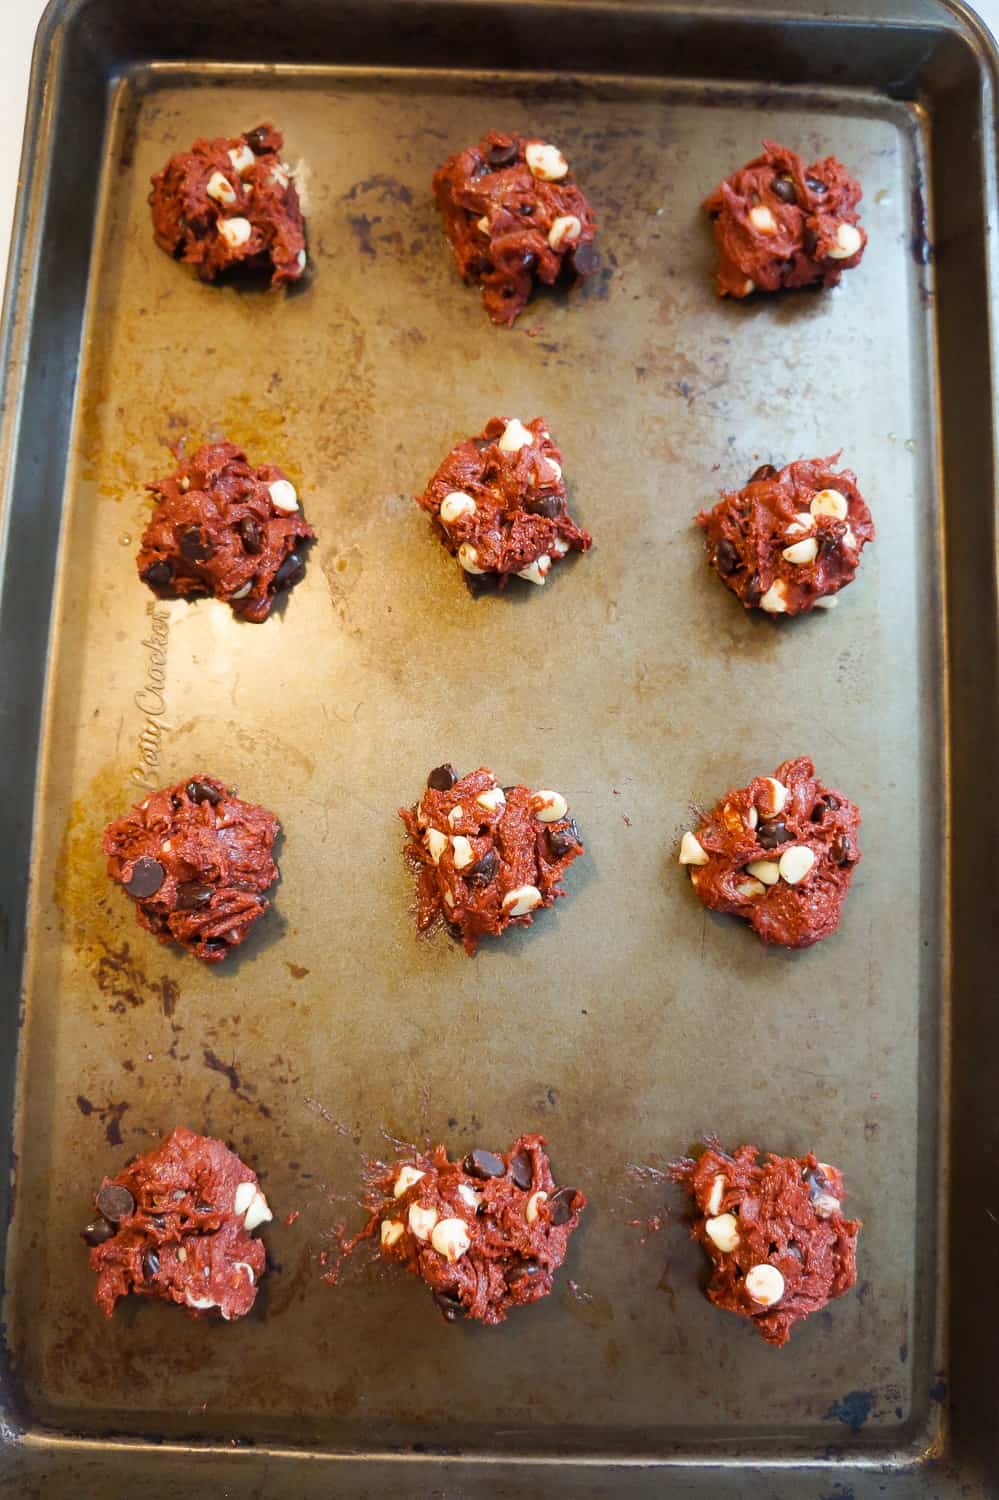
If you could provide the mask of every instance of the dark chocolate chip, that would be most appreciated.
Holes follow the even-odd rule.
[[[159,1257],[156,1251],[152,1249],[148,1249],[143,1253],[141,1262],[144,1279],[148,1281],[153,1279],[160,1269],[160,1262]]]
[[[464,877],[467,882],[484,885],[491,883],[496,877],[499,867],[499,859],[495,851],[490,849],[484,854],[464,873]]]
[[[806,228],[803,234],[802,240],[802,244],[804,252],[809,258],[814,258],[816,254],[818,246],[818,237],[814,229],[810,228]]]
[[[564,500],[559,494],[547,494],[539,496],[533,496],[524,502],[524,509],[527,513],[551,519],[555,519],[564,510]]]
[[[582,841],[575,820],[570,818],[566,823],[558,827],[552,827],[547,830],[547,840],[549,856],[552,860],[557,860],[562,858],[572,850],[579,847]]]
[[[536,205],[532,202],[529,201],[522,204],[519,209],[519,213],[523,216],[530,217],[534,215]]]
[[[258,126],[244,133],[245,142],[255,154],[260,154],[267,149],[268,134],[266,126]]]
[[[115,1225],[123,1218],[132,1215],[135,1211],[135,1201],[130,1191],[122,1185],[111,1183],[103,1186],[97,1193],[96,1204],[99,1214]]]
[[[166,560],[157,560],[148,567],[142,575],[143,581],[154,587],[164,587],[170,584],[172,579],[172,568],[170,562]]]
[[[464,1315],[460,1299],[456,1296],[440,1291],[434,1291],[433,1300],[447,1322],[454,1322]]]
[[[506,145],[494,144],[489,148],[486,159],[491,169],[498,170],[508,167],[518,160],[519,150],[516,143],[512,142]]]
[[[522,269],[526,271],[534,268],[537,263],[537,256],[535,252],[528,250],[523,253],[521,260]]]
[[[213,888],[193,881],[180,884],[177,888],[177,910],[189,910],[204,906],[210,903],[213,893]]]
[[[293,551],[286,556],[274,575],[273,586],[276,591],[281,591],[289,589],[299,582],[304,575],[305,569],[304,561],[297,552]]]
[[[585,277],[594,273],[600,267],[600,258],[592,243],[588,241],[577,246],[572,253],[572,267],[579,276]]]
[[[518,1151],[511,1156],[509,1163],[509,1173],[516,1186],[524,1190],[530,1189],[533,1181],[533,1164],[530,1156],[525,1151]]]
[[[810,191],[819,196],[825,196],[828,191],[828,187],[823,181],[811,176],[806,176],[806,184]]]
[[[786,826],[783,821],[778,820],[762,821],[757,831],[757,840],[761,847],[768,850],[772,850],[788,840],[789,836]]]
[[[828,554],[834,552],[841,544],[846,533],[847,528],[844,522],[833,522],[831,526],[821,529],[818,539],[818,549],[820,554]]]
[[[432,769],[427,778],[427,787],[437,791],[447,791],[457,782],[458,777],[454,767],[449,762]]]
[[[726,538],[722,538],[716,547],[714,560],[719,573],[727,577],[738,568],[740,563],[738,551],[732,542]]]
[[[808,1188],[810,1199],[814,1202],[817,1197],[828,1189],[829,1183],[825,1175],[817,1168],[809,1168],[803,1175],[803,1180]]]
[[[165,1218],[159,1215],[151,1216],[150,1222],[158,1229],[162,1231],[165,1227]]]
[[[771,479],[777,476],[778,471],[772,464],[763,464],[756,469],[750,477],[749,483],[754,483],[763,480]]]
[[[191,780],[186,787],[186,793],[189,799],[197,803],[208,802],[213,806],[217,805],[222,799],[222,794],[206,782]]]
[[[212,1215],[215,1211],[212,1204],[198,1201],[195,1206],[195,1213],[202,1215]]]
[[[263,549],[263,529],[257,521],[251,516],[247,515],[243,517],[239,524],[239,532],[245,552],[250,555],[259,555]]]
[[[752,606],[756,606],[759,602],[763,594],[762,583],[758,574],[753,574],[748,583],[745,590],[744,595],[745,602]]]
[[[523,1280],[532,1278],[538,1274],[541,1269],[540,1265],[536,1260],[530,1259],[517,1264],[507,1272],[506,1277],[508,1285],[513,1285]]]
[[[166,872],[162,864],[150,857],[142,856],[134,862],[131,875],[125,885],[126,891],[137,899],[145,899],[156,893],[164,882]]]
[[[836,838],[830,848],[830,856],[836,865],[841,866],[855,862],[856,855],[853,843],[848,835],[843,834]]]
[[[812,810],[810,817],[813,822],[821,821],[824,817],[827,811],[836,811],[840,806],[839,799],[830,794],[819,800]]]
[[[487,257],[478,256],[468,263],[468,274],[477,277],[482,277],[491,273],[493,269],[493,262]]]
[[[96,1246],[105,1242],[116,1234],[116,1226],[103,1217],[99,1217],[87,1225],[81,1233],[82,1237],[89,1246]]]
[[[465,1158],[465,1170],[470,1174],[483,1179],[504,1176],[506,1169],[501,1157],[483,1148],[475,1148]]]
[[[215,551],[212,545],[203,535],[200,528],[192,527],[184,532],[180,540],[179,549],[182,556],[189,561],[195,562],[210,559]]]
[[[213,951],[220,951],[228,946],[226,939],[221,937],[210,937],[205,940],[204,946]]]
[[[552,1224],[556,1226],[562,1226],[572,1218],[577,1191],[572,1188],[559,1189],[547,1203]]]
[[[772,184],[772,191],[779,200],[786,204],[796,203],[797,194],[794,182],[791,178],[783,176],[775,178]]]
[[[838,810],[841,806],[840,801],[834,794],[828,793],[824,796],[825,805],[832,810]]]

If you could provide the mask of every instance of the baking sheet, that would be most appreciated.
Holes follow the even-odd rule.
[[[943,646],[932,265],[924,252],[928,124],[912,104],[854,86],[760,91],[736,83],[312,66],[265,73],[225,66],[166,65],[129,71],[111,98],[61,527],[38,788],[18,1101],[17,1167],[5,1314],[19,1406],[50,1434],[250,1444],[334,1454],[688,1462],[697,1469],[732,1453],[859,1474],[942,1445],[938,1101],[944,960]],[[359,1167],[392,1136],[502,1147],[523,1128],[548,1134],[558,1180],[583,1187],[592,1201],[553,1296],[500,1330],[448,1329],[410,1282],[357,1265],[335,1291],[319,1280],[337,1222],[359,1223]],[[95,1181],[178,1122],[226,1138],[260,1172],[277,1217],[265,1236],[274,1264],[251,1318],[217,1328],[142,1304],[100,1321],[79,1232]],[[679,1196],[643,1176],[708,1131],[778,1151],[816,1150],[845,1169],[862,1231],[859,1287],[798,1331],[780,1356],[706,1303]],[[764,951],[740,924],[704,913],[672,859],[690,808],[800,752],[863,808],[863,856],[838,935],[805,955]],[[588,844],[557,907],[470,961],[443,935],[417,940],[396,812],[441,759],[564,791]],[[239,953],[211,972],[155,944],[102,873],[100,829],[134,797],[201,768],[277,811],[285,833],[275,908]],[[168,444],[222,433],[291,474],[319,536],[305,581],[262,628],[238,623],[218,602],[156,604],[135,578],[134,551],[149,508],[141,484],[169,468]],[[426,188],[439,160],[495,122],[560,143],[599,214],[606,273],[579,295],[538,297],[511,332],[494,328],[455,275]],[[836,614],[782,625],[749,618],[708,573],[692,514],[759,464],[842,450],[872,506],[879,536]],[[473,601],[412,500],[452,443],[494,415],[546,416],[564,455],[571,507],[596,544],[544,587]],[[293,296],[203,286],[153,246],[146,203],[149,174],[197,135],[227,134],[270,118],[306,192],[312,276]],[[702,195],[770,133],[811,157],[833,150],[862,181],[869,251],[836,292],[731,307],[714,299]],[[666,1226],[643,1242],[640,1221],[667,1205]]]

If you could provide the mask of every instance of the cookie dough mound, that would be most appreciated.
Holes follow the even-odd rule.
[[[175,942],[209,964],[219,962],[246,939],[252,926],[270,906],[262,894],[279,876],[271,851],[280,826],[277,819],[268,809],[240,800],[219,781],[203,774],[186,781],[155,792],[105,829],[102,848],[108,857],[108,873],[136,902],[138,923],[165,943]]]
[[[505,1155],[475,1148],[460,1162],[452,1162],[442,1144],[427,1155],[418,1154],[390,1169],[381,1168],[369,1200],[374,1215],[367,1232],[378,1233],[382,1255],[420,1277],[432,1291],[435,1302],[447,1322],[463,1317],[494,1325],[504,1321],[510,1308],[547,1297],[587,1199],[579,1189],[556,1187],[543,1136],[528,1133],[519,1137]]]
[[[816,779],[812,760],[803,757],[783,762],[772,777],[755,777],[747,787],[728,791],[695,831],[683,834],[678,861],[687,867],[698,898],[710,909],[739,916],[749,922],[763,941],[791,948],[806,948],[837,930],[844,901],[860,854],[856,838],[861,819],[859,809],[839,792],[833,792]]]
[[[835,286],[843,271],[859,264],[868,240],[855,209],[863,194],[858,183],[832,155],[807,167],[795,152],[772,141],[764,141],[764,153],[720,183],[703,205],[714,220],[714,235],[719,254],[715,285],[720,296],[745,297],[758,290],[769,292],[812,285]]]
[[[267,123],[234,138],[198,139],[189,151],[173,155],[163,170],[153,175],[150,202],[156,243],[169,254],[195,266],[201,280],[210,281],[236,264],[271,269],[272,286],[299,280],[307,264],[304,220],[289,166],[279,157],[284,137]]]
[[[95,1196],[96,1217],[82,1232],[90,1247],[90,1266],[97,1274],[96,1300],[108,1318],[112,1316],[117,1300],[131,1293],[181,1304],[194,1317],[217,1311],[226,1322],[245,1315],[253,1305],[265,1266],[265,1247],[251,1232],[273,1216],[254,1172],[220,1141],[178,1126],[157,1148],[135,1159],[113,1178],[106,1178]]]
[[[586,552],[592,544],[592,537],[576,525],[568,512],[562,474],[562,454],[555,445],[544,421],[540,416],[525,426],[519,419],[496,417],[476,436],[464,440],[451,450],[416,502],[433,517],[435,533],[449,552],[457,559],[473,591],[494,584],[504,588],[512,575],[543,586],[552,567],[571,551]]]
[[[682,1160],[671,1165],[671,1175],[688,1189],[696,1204],[692,1236],[702,1244],[713,1266],[707,1296],[717,1306],[752,1319],[756,1329],[767,1342],[779,1346],[787,1343],[793,1326],[848,1290],[856,1282],[856,1242],[862,1221],[845,1218],[841,1209],[845,1192],[840,1172],[809,1154],[799,1158],[767,1154],[763,1159],[754,1145],[744,1145],[729,1156],[712,1140],[699,1158]]]
[[[500,787],[494,774],[483,767],[459,779],[452,765],[443,765],[431,771],[421,803],[399,812],[412,839],[405,852],[418,868],[417,919],[419,930],[425,930],[442,914],[472,956],[484,934],[499,935],[512,925],[529,926],[538,907],[549,907],[565,893],[560,883],[568,866],[585,850],[563,794],[549,789],[533,791],[523,785]]]
[[[864,546],[876,537],[872,518],[851,471],[832,468],[839,455],[827,459],[798,460],[779,470],[768,464],[756,470],[742,490],[727,493],[710,511],[701,511],[695,519],[704,530],[710,565],[747,609],[758,608],[770,614],[798,615],[817,607],[834,608],[837,593],[854,579]]]
[[[189,459],[181,459],[174,474],[146,485],[159,501],[143,535],[137,561],[139,576],[160,598],[213,596],[228,604],[239,618],[257,623],[267,618],[277,594],[291,589],[305,575],[305,544],[315,537],[314,529],[302,518],[296,489],[276,465],[250,466],[242,449],[225,441],[203,446]]]
[[[449,158],[435,173],[432,186],[460,274],[468,284],[482,284],[484,305],[494,323],[512,324],[531,297],[535,281],[550,285],[566,275],[578,282],[597,269],[599,262],[592,245],[596,223],[588,202],[572,178],[567,161],[555,145],[531,137],[492,131],[479,143]]]

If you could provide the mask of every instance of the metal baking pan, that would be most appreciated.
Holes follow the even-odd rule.
[[[39,34],[4,335],[2,684],[2,1087],[10,1166],[0,1185],[6,1240],[1,1481],[14,1495],[417,1495],[976,1496],[995,1492],[999,1222],[995,1193],[997,651],[995,549],[996,52],[976,20],[955,6],[885,0],[757,6],[365,0],[365,4],[55,0]],[[414,1284],[359,1266],[333,1291],[319,1277],[337,1222],[359,1223],[359,1164],[392,1136],[499,1145],[533,1127],[547,1132],[559,1176],[592,1200],[554,1296],[497,1330],[444,1326]],[[79,1232],[99,1177],[179,1121],[226,1138],[261,1171],[278,1217],[266,1236],[275,1266],[252,1318],[215,1328],[145,1304],[100,1320]],[[860,1285],[775,1352],[707,1304],[677,1195],[647,1176],[706,1130],[780,1151],[815,1148],[845,1169],[861,1217]],[[588,841],[565,903],[470,961],[444,937],[417,941],[395,810],[443,757],[564,790]],[[806,954],[767,953],[740,924],[706,916],[671,859],[690,807],[799,752],[862,805],[864,858],[838,935]],[[276,809],[286,830],[276,908],[242,952],[213,973],[151,941],[103,875],[99,831],[138,792],[133,771],[165,782],[203,766]],[[264,627],[242,625],[212,601],[153,610],[133,571],[146,479],[164,471],[170,441],[220,430],[293,475],[320,536],[304,584]],[[577,296],[539,298],[511,332],[491,327],[442,243],[427,185],[441,157],[495,124],[534,129],[563,145],[599,213],[606,275]],[[707,572],[692,513],[761,462],[843,449],[877,516],[878,540],[836,614],[779,628],[747,617]],[[472,601],[412,500],[452,441],[496,413],[547,414],[593,551],[539,589]],[[154,248],[146,203],[149,175],[177,147],[271,118],[306,186],[312,278],[295,296],[205,286]],[[701,197],[767,135],[841,157],[862,180],[870,250],[837,291],[730,306],[715,299]],[[666,1206],[665,1227],[645,1242],[633,1225]]]

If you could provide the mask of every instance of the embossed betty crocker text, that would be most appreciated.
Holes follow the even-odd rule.
[[[172,727],[165,721],[166,707],[165,695],[167,650],[169,635],[169,612],[159,605],[150,602],[147,606],[150,626],[148,638],[141,643],[148,653],[145,683],[134,695],[134,702],[144,717],[137,743],[137,762],[130,771],[130,778],[135,784],[154,790],[160,781],[157,774],[160,765],[163,733]]]

